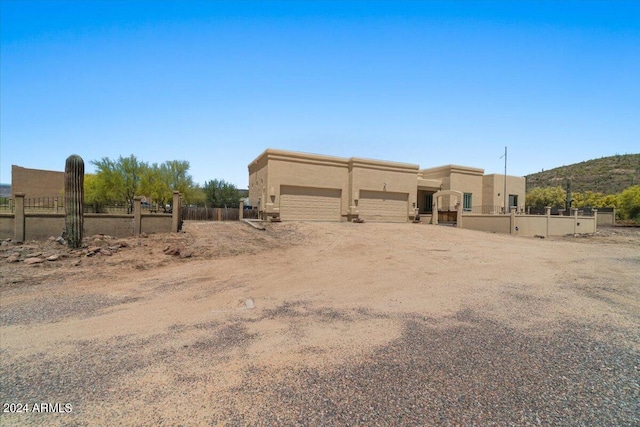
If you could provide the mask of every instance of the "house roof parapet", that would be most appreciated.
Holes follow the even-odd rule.
[[[301,163],[345,167],[358,167],[382,170],[417,173],[419,169],[419,165],[404,163],[353,157],[349,158],[291,151],[273,149],[269,148],[262,153],[253,161],[249,165],[249,169],[267,160],[280,160]]]
[[[444,175],[448,175],[452,173],[456,173],[472,175],[477,175],[482,176],[484,173],[484,169],[458,165],[451,164],[432,168],[421,169],[422,176],[432,177],[431,176],[440,174]]]
[[[385,161],[363,158],[353,157],[348,160],[350,167],[358,167],[399,172],[417,173],[419,169],[419,165],[406,163]]]
[[[280,160],[303,163],[345,167],[348,167],[348,160],[345,158],[323,155],[273,149],[269,148],[259,155],[249,166],[250,168],[264,160]]]

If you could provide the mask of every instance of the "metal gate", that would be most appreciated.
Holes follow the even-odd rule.
[[[438,223],[456,223],[457,221],[457,211],[448,210],[446,211],[438,211]]]

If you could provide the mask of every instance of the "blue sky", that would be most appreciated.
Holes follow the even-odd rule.
[[[489,173],[503,173],[503,147],[508,146],[508,174],[522,175],[603,156],[640,152],[640,1],[278,1],[56,1],[0,0],[0,183],[11,183],[11,165],[63,171],[66,156],[79,153],[85,160],[87,171],[93,171],[90,161],[133,154],[142,161],[189,160],[192,178],[200,184],[217,177],[247,188],[247,165],[267,147],[347,157],[353,156],[420,164],[421,168],[453,163],[483,168]]]

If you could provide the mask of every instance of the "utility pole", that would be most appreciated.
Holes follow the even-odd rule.
[[[508,204],[507,183],[507,148],[505,145],[505,150],[504,155],[500,158],[504,157],[505,164],[504,169],[504,190],[503,194],[504,200],[504,212],[505,214],[509,213],[508,210]]]

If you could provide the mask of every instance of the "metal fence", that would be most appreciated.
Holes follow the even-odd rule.
[[[14,208],[14,201],[12,198],[6,197],[0,197],[0,211],[6,211],[13,212]]]
[[[47,197],[25,198],[24,203],[25,210],[30,211],[56,211],[60,209],[64,210],[64,197],[60,196],[54,197]]]
[[[615,208],[602,208],[585,207],[581,208],[578,208],[578,216],[593,216],[595,208],[600,213],[609,213],[614,212]],[[572,211],[561,207],[551,207],[551,215],[562,216],[572,216]],[[527,207],[527,213],[533,215],[546,215],[546,208],[542,207]]]
[[[183,220],[204,221],[235,221],[239,220],[239,208],[212,208],[204,207],[184,206],[182,208],[181,217]],[[255,209],[243,209],[243,218],[248,219],[258,219],[258,211]]]
[[[59,213],[65,211],[64,196],[47,197],[24,198],[24,208],[26,212]],[[85,202],[83,213],[90,213],[119,214],[133,214],[133,206],[130,206],[125,203],[115,204],[86,204]],[[0,211],[11,212],[15,211],[15,199],[3,196],[0,200]],[[151,206],[142,206],[142,213],[158,212],[153,210]],[[163,212],[161,208],[159,212]]]
[[[468,210],[464,211],[465,213],[482,214],[488,215],[489,214],[500,214],[504,213],[504,206],[503,206],[480,205],[482,206],[472,206],[471,210],[469,212]]]

